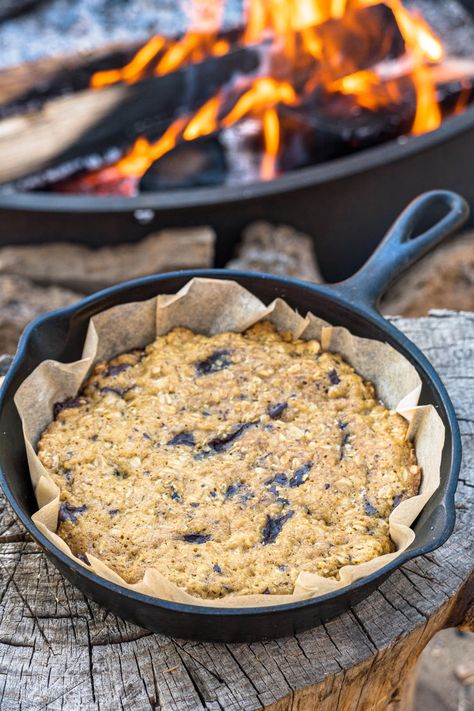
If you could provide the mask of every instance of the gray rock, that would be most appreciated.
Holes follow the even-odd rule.
[[[7,354],[15,354],[19,338],[23,330],[30,321],[44,312],[67,306],[82,298],[81,294],[68,290],[56,287],[43,287],[35,285],[26,279],[8,275],[0,275],[0,353]],[[3,356],[0,360],[0,376],[4,375],[8,366],[7,356]]]
[[[114,284],[131,279],[156,273],[187,268],[204,268],[212,266],[215,236],[213,230],[207,227],[173,230],[165,230],[153,233],[140,242],[96,249],[70,243],[54,243],[30,246],[8,246],[0,249],[0,274],[15,274],[45,285],[52,284],[86,293],[90,293]]]
[[[314,252],[312,240],[307,236],[298,232],[292,227],[281,225],[276,226],[263,221],[254,223],[247,227],[243,234],[236,259],[230,261],[227,265],[228,269],[243,269],[297,278],[316,283],[322,283],[323,281]]]

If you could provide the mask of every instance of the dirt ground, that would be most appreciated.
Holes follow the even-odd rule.
[[[436,635],[423,653],[419,665],[417,686],[414,707],[413,711],[474,711],[474,634],[468,633],[462,633],[453,629],[441,631]]]

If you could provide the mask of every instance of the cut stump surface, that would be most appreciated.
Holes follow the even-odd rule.
[[[474,556],[474,418],[474,313],[437,312],[418,320],[395,318],[394,323],[426,353],[447,386],[458,414],[464,447],[462,471],[456,498],[457,528],[447,544],[435,552],[411,561],[397,571],[372,595],[343,615],[295,637],[250,644],[207,644],[163,637],[127,623],[87,599],[65,581],[18,524],[3,497],[0,501],[0,707],[1,711],[36,710],[100,710],[229,711],[264,709],[275,711],[374,711],[386,709],[397,711],[409,708],[412,671],[419,655],[432,636],[443,627],[473,624]]]

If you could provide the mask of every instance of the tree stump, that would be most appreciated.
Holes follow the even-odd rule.
[[[421,652],[435,632],[448,626],[473,625],[474,555],[474,417],[471,410],[474,397],[474,314],[439,311],[425,318],[414,320],[396,318],[394,323],[422,348],[441,375],[455,404],[461,428],[464,448],[463,467],[457,493],[457,521],[455,533],[441,549],[407,563],[366,599],[343,615],[295,637],[251,644],[205,644],[155,635],[122,620],[87,599],[62,578],[36,545],[25,535],[2,498],[0,511],[0,708],[4,711],[52,709],[117,711],[151,709],[167,711],[232,711],[262,709],[270,711],[375,711],[380,710],[401,711],[409,708],[414,666]]]

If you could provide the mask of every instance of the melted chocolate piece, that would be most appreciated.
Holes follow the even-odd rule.
[[[194,447],[195,445],[195,441],[193,433],[184,431],[177,434],[168,441],[167,444],[173,446],[177,446],[181,445],[185,446]]]
[[[365,512],[368,516],[375,517],[379,517],[379,513],[377,509],[373,506],[367,498],[368,497],[364,496],[364,508]]]
[[[113,387],[107,386],[100,389],[101,394],[102,393],[111,393],[115,394],[120,397],[122,397],[136,387],[135,385],[125,388]]]
[[[240,482],[236,484],[230,484],[227,488],[225,492],[224,497],[226,500],[230,498],[231,498],[243,488],[244,484]]]
[[[83,405],[87,404],[88,400],[83,397],[77,397],[75,398],[69,398],[62,402],[54,403],[53,408],[53,417],[56,418],[62,410],[69,409],[79,407]]]
[[[298,487],[305,483],[308,476],[308,474],[312,467],[312,463],[310,462],[305,464],[301,467],[296,470],[294,474],[291,478],[288,485],[292,488]]]
[[[326,490],[330,488],[331,485],[329,485],[331,484],[326,482],[324,485],[324,489]]]
[[[59,520],[64,522],[69,521],[72,523],[77,523],[77,516],[87,510],[87,506],[83,505],[78,507],[74,506],[67,502],[63,502],[60,506],[58,516]]]
[[[328,376],[329,380],[332,385],[336,385],[340,383],[340,380],[337,372],[336,369],[333,369],[328,372]]]
[[[232,363],[229,350],[219,350],[221,351],[216,351],[205,359],[201,361],[197,361],[194,365],[198,376],[202,376],[217,372],[231,365]]]
[[[104,377],[112,377],[117,375],[121,373],[131,367],[132,367],[132,363],[124,363],[116,365],[109,366],[104,373]]]
[[[122,470],[115,468],[113,472],[113,474],[116,478],[121,479],[127,479],[128,477],[128,473]]]
[[[262,544],[267,545],[275,542],[285,523],[288,520],[294,515],[294,511],[289,511],[289,512],[281,516],[273,518],[268,514],[262,534]]]
[[[253,422],[243,423],[237,426],[230,432],[214,438],[208,441],[206,446],[214,451],[210,453],[219,453],[225,451],[238,439],[239,439],[246,430],[258,424],[258,420]]]
[[[80,553],[76,553],[76,557],[89,566],[91,565],[89,560],[86,554],[84,553],[78,552]]]
[[[341,462],[344,457],[345,452],[345,448],[348,443],[350,437],[350,433],[348,432],[344,432],[341,439],[339,459]]]
[[[219,574],[222,574],[223,571],[222,571],[221,567],[217,564],[216,563],[213,567],[213,571]]]
[[[188,543],[203,544],[210,540],[211,536],[206,534],[195,533],[183,534],[182,540]]]
[[[286,486],[288,483],[288,478],[285,473],[281,473],[277,474],[273,477],[265,481],[266,486],[267,485],[275,483],[276,484]]]
[[[268,408],[267,413],[272,419],[275,419],[279,417],[284,411],[288,407],[288,403],[286,402],[280,402]]]

